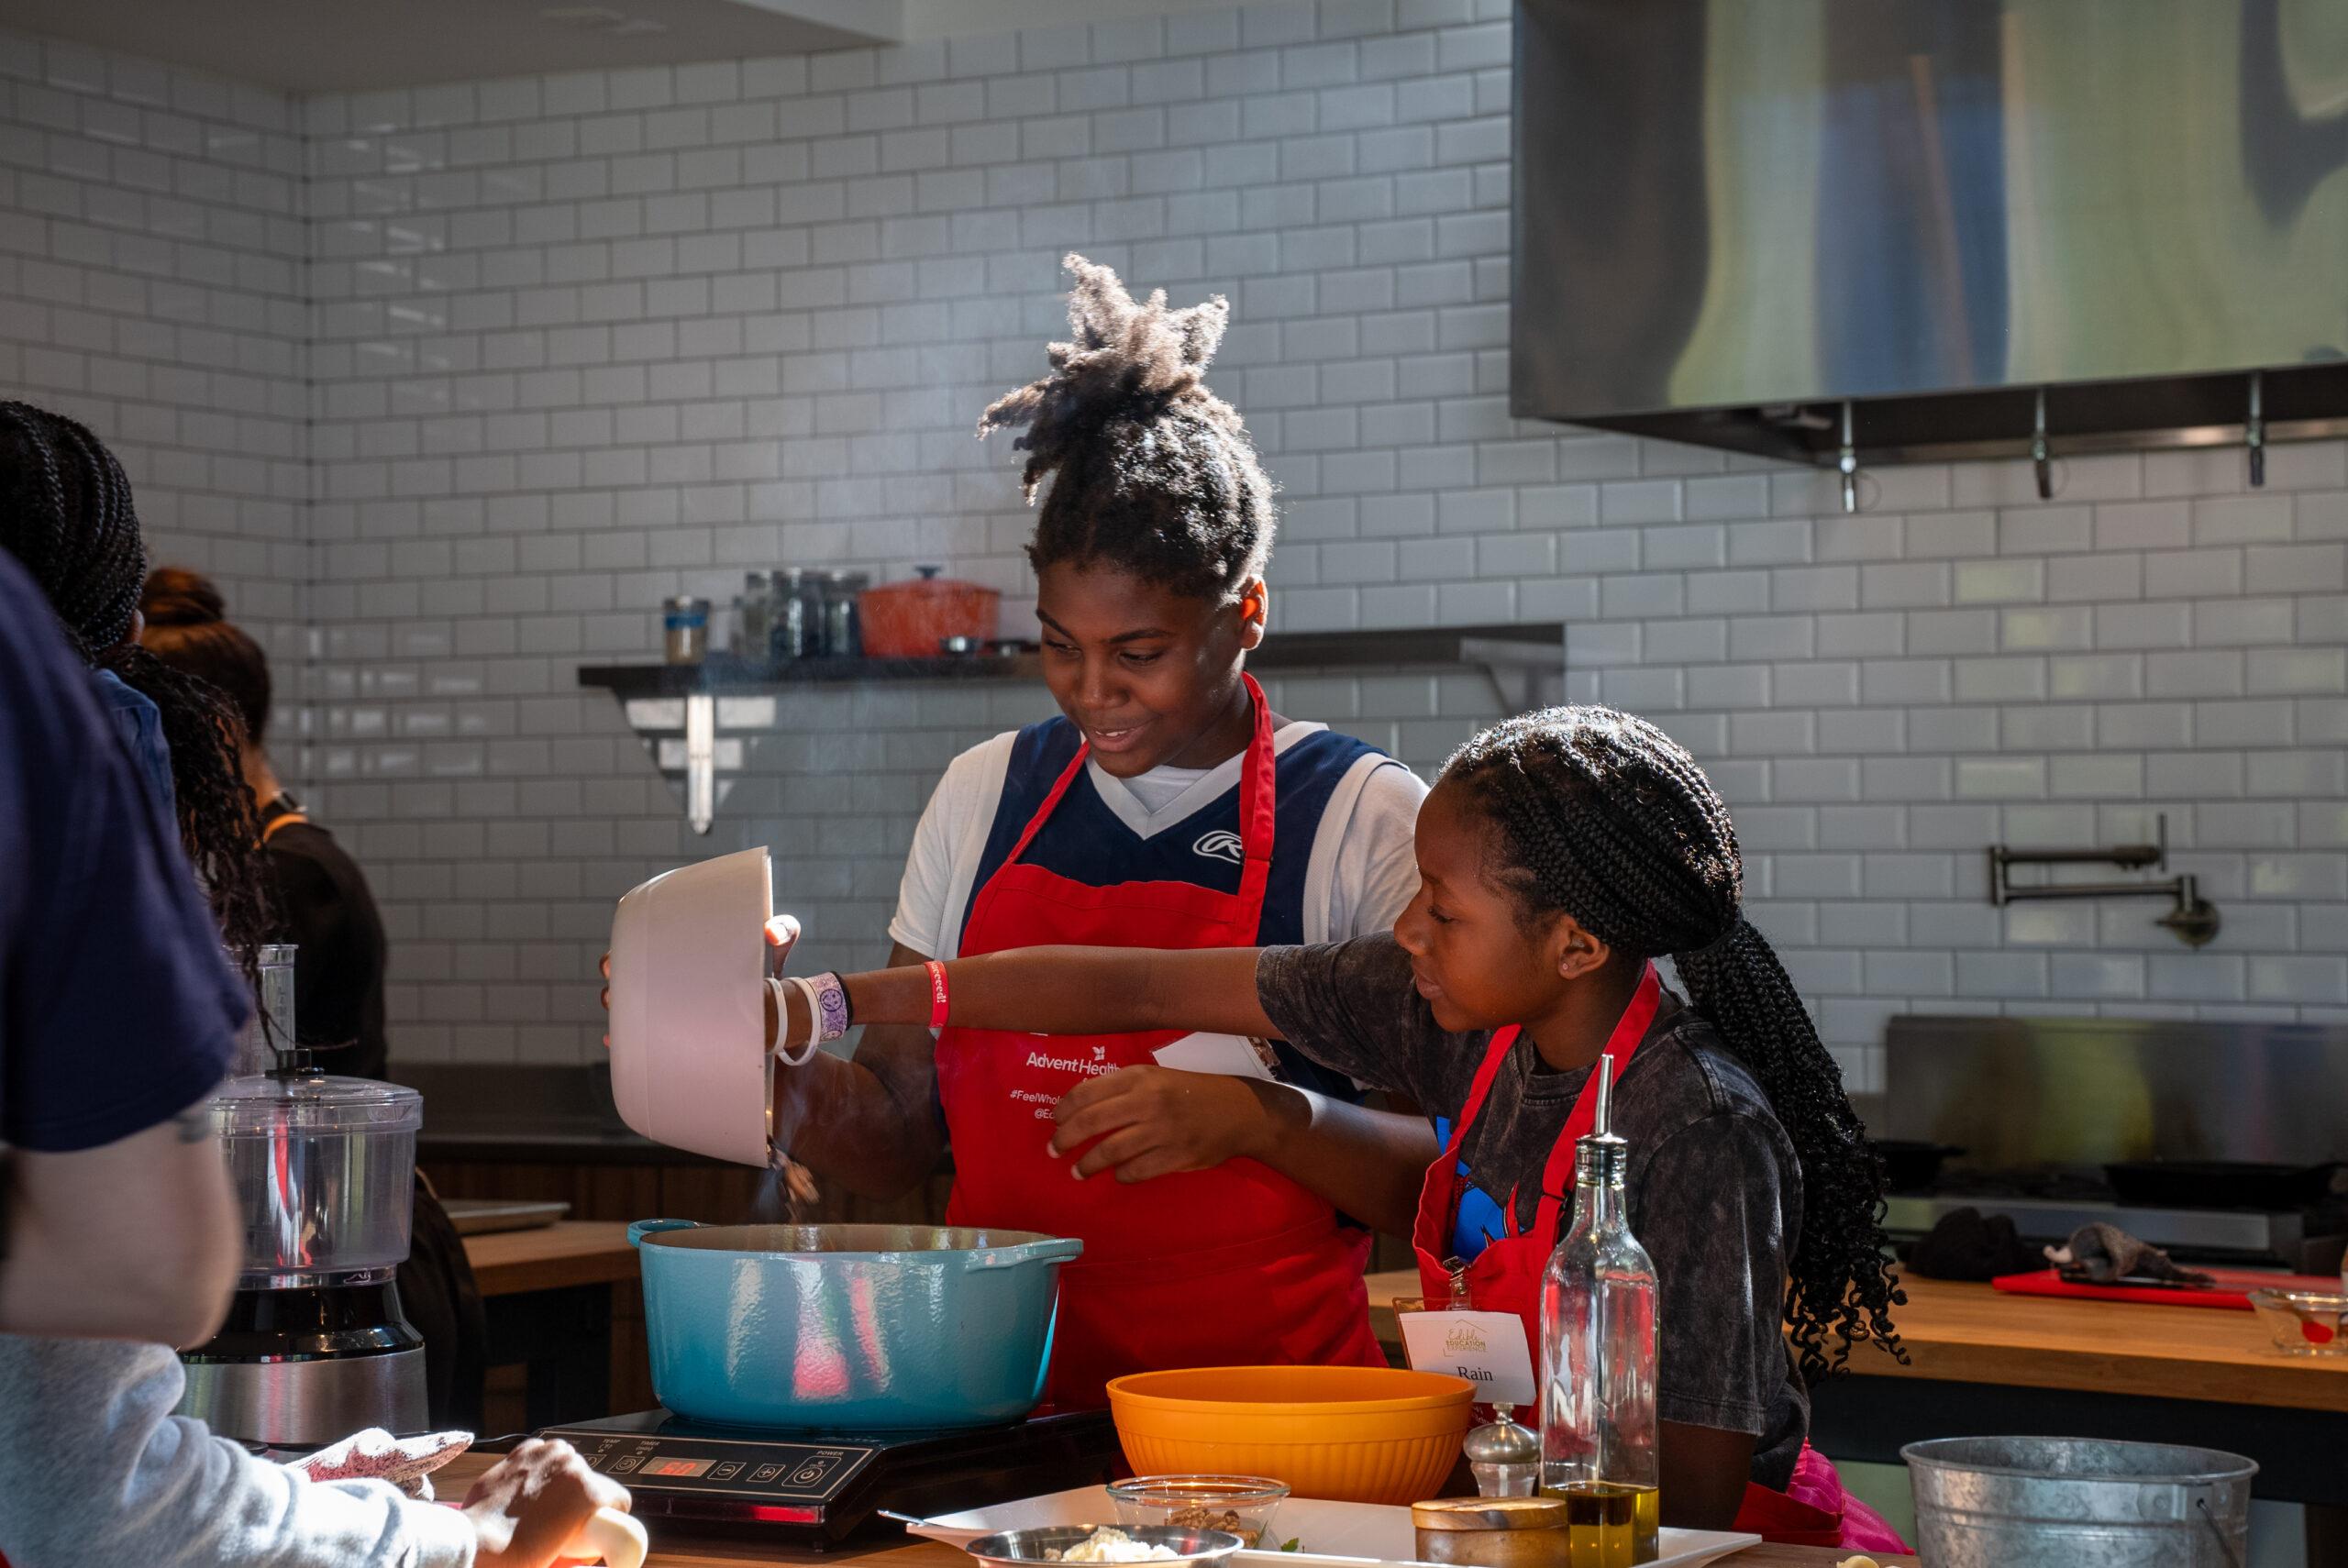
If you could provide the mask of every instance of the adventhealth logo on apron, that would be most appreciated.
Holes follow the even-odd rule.
[[[1238,834],[1230,830],[1215,830],[1203,834],[1192,845],[1194,853],[1203,857],[1221,859],[1235,865],[1242,864],[1244,860],[1244,842]]]
[[[1106,1061],[1107,1048],[1094,1045],[1091,1061],[1074,1057],[1055,1057],[1039,1051],[1030,1053],[1025,1065],[1031,1068],[1054,1070],[1091,1077],[1105,1076],[1117,1070],[1116,1065]]]

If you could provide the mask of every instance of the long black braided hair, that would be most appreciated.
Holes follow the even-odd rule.
[[[1048,345],[1051,373],[999,399],[982,413],[978,433],[1026,425],[1013,446],[1029,453],[1022,479],[1030,502],[1045,478],[1053,479],[1027,553],[1036,569],[1057,562],[1106,562],[1186,594],[1224,602],[1264,569],[1276,528],[1273,490],[1236,410],[1206,389],[1203,376],[1228,325],[1228,304],[1220,294],[1182,310],[1168,310],[1161,290],[1137,304],[1113,271],[1070,253],[1063,262],[1076,279],[1068,301],[1072,340]]]
[[[1562,911],[1620,954],[1641,959],[1670,955],[1692,1003],[1755,1076],[1785,1128],[1801,1165],[1804,1210],[1784,1306],[1803,1376],[1813,1382],[1843,1365],[1854,1342],[1875,1341],[1903,1359],[1889,1309],[1903,1300],[1885,1269],[1882,1167],[1846,1098],[1840,1072],[1770,944],[1742,915],[1741,856],[1726,806],[1688,752],[1649,722],[1608,708],[1562,707],[1508,720],[1476,736],[1447,760],[1440,783],[1458,790],[1494,823],[1487,872],[1515,894],[1526,925]]]
[[[165,665],[133,640],[134,617],[146,571],[146,553],[128,481],[116,458],[88,429],[70,418],[21,403],[0,402],[0,542],[36,579],[71,641],[86,663],[110,671],[156,704],[169,748],[179,831],[227,944],[255,981],[258,946],[270,937],[273,914],[256,811],[240,766],[241,721],[226,697],[207,682]]]

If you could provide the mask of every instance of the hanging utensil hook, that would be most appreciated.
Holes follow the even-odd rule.
[[[1840,476],[1842,509],[1847,513],[1855,513],[1858,508],[1857,480],[1859,467],[1854,437],[1854,410],[1852,402],[1844,401],[1841,408],[1841,440],[1837,466]]]
[[[2047,432],[2046,394],[2044,388],[2039,388],[2035,395],[2033,428],[2031,448],[2037,494],[2041,500],[2052,500],[2053,487],[2050,449]]]
[[[2265,479],[2265,458],[2266,431],[2263,409],[2263,370],[2253,370],[2249,380],[2249,400],[2245,428],[2249,483],[2252,488],[2263,488]]]

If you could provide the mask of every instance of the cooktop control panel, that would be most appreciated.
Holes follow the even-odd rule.
[[[744,1437],[712,1437],[601,1431],[591,1426],[552,1430],[542,1435],[570,1441],[592,1467],[641,1494],[651,1492],[692,1495],[714,1503],[728,1498],[744,1504],[802,1505],[816,1509],[838,1497],[872,1461],[877,1448]]]

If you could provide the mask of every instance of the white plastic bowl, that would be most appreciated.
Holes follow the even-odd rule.
[[[773,913],[769,852],[762,846],[679,868],[646,881],[620,900],[609,941],[611,1066],[616,1107],[628,1127],[659,1143],[747,1165],[767,1165],[771,1112],[770,1058],[767,1050],[764,925]]]

